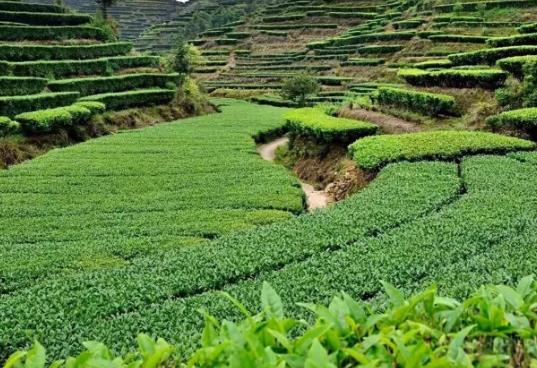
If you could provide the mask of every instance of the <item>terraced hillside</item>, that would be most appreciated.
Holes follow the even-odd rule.
[[[175,18],[183,9],[182,3],[172,0],[125,0],[112,5],[109,12],[119,24],[121,37],[122,39],[134,42],[146,29],[156,23],[165,22]],[[80,12],[94,15],[97,11],[97,5],[95,1],[83,0],[66,0],[64,4]],[[53,0],[28,0],[29,3],[33,3],[54,4]]]
[[[357,105],[394,114],[425,124],[433,120],[443,126],[483,126],[485,117],[499,111],[492,92],[521,74],[521,62],[517,62],[519,74],[508,74],[514,69],[500,60],[507,57],[533,55],[535,51],[534,23],[537,19],[534,1],[487,1],[463,4],[445,2],[439,6],[426,1],[381,3],[372,1],[290,2],[266,7],[263,14],[256,16],[242,24],[208,31],[193,42],[201,48],[209,62],[196,70],[206,87],[218,95],[235,95],[230,90],[250,90],[249,94],[261,102],[282,105],[292,105],[287,101],[281,101],[278,92],[283,82],[291,76],[301,72],[313,76],[323,85],[322,92],[310,99],[311,103],[349,100]],[[443,107],[418,107],[420,99],[445,102]],[[413,94],[415,90],[426,94]]]
[[[537,365],[537,288],[535,268],[537,252],[537,0],[517,0],[462,2],[417,0],[385,2],[374,0],[292,1],[259,3],[241,19],[202,32],[193,40],[208,60],[192,73],[212,95],[216,113],[124,132],[51,152],[0,172],[0,359],[8,368],[45,367],[45,362],[83,353],[53,367],[261,367],[336,368],[353,367],[532,367]],[[93,112],[167,102],[174,97],[179,75],[162,73],[158,57],[136,54],[131,43],[111,39],[87,17],[56,6],[0,1],[0,64],[3,68],[0,125],[31,134],[85,121]],[[280,97],[281,87],[300,74],[322,88],[301,102]],[[307,209],[307,185],[330,196],[329,188],[343,192],[326,209]],[[159,23],[143,34],[149,51],[164,50],[171,40],[158,33]],[[248,1],[203,2],[191,17],[225,6],[248,6]],[[261,142],[273,148],[268,163],[259,154]]]
[[[0,5],[0,17],[5,21],[0,27],[0,61],[2,68],[0,79],[0,112],[3,134],[21,132],[25,134],[50,133],[62,129],[84,124],[97,112],[169,103],[174,97],[178,74],[166,74],[161,71],[159,58],[135,53],[131,42],[113,40],[105,31],[92,25],[92,19],[89,15],[67,12],[63,8],[53,5],[28,4],[16,2],[2,1]]]

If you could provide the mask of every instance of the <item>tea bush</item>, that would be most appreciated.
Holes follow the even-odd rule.
[[[389,163],[405,160],[410,161],[429,159],[438,160],[454,159],[470,154],[489,153],[503,153],[520,150],[532,150],[536,145],[532,142],[510,137],[488,133],[461,131],[438,131],[396,135],[385,135],[365,138],[357,141],[349,147],[350,152],[360,167],[366,170],[376,170]]]

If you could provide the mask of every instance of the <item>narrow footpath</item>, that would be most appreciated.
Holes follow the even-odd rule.
[[[329,203],[329,197],[327,193],[323,190],[317,190],[311,185],[307,183],[301,181],[301,185],[304,192],[306,196],[307,202],[307,207],[310,212],[316,209],[323,208],[327,207]],[[288,144],[289,140],[287,137],[281,137],[271,142],[264,144],[258,145],[257,151],[263,159],[267,161],[274,162],[276,155],[276,150],[280,147]]]

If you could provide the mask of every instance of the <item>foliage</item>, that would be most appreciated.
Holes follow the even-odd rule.
[[[296,102],[300,106],[305,106],[306,100],[307,97],[315,94],[319,91],[320,87],[319,82],[314,78],[307,75],[297,75],[293,77],[286,80],[283,85],[281,91],[282,97]]]
[[[52,27],[48,26],[5,25],[0,25],[0,39],[4,41],[29,41],[52,40],[77,39],[87,39],[104,40],[108,39],[108,35],[100,28],[88,26],[56,26]]]
[[[492,65],[496,63],[496,61],[509,57],[515,56],[536,55],[537,53],[537,46],[511,46],[507,47],[484,49],[470,52],[453,54],[447,57],[456,65],[470,65],[487,64]]]
[[[488,38],[487,43],[492,47],[503,47],[525,45],[533,45],[537,44],[537,33],[529,33],[527,34],[510,36],[506,37],[498,37]]]
[[[18,122],[14,121],[7,117],[0,117],[0,137],[9,135],[18,132],[20,126]]]
[[[384,310],[377,310],[343,292],[333,298],[328,306],[310,303],[299,305],[313,315],[312,319],[305,321],[288,316],[281,298],[267,282],[262,284],[259,313],[252,312],[226,292],[222,296],[232,301],[244,316],[240,322],[221,321],[205,312],[205,326],[202,334],[201,347],[187,359],[187,367],[285,367],[345,367],[357,365],[379,366],[478,366],[484,364],[506,368],[514,358],[519,366],[529,366],[537,363],[537,356],[532,328],[537,321],[531,307],[537,302],[537,288],[532,275],[521,279],[515,287],[504,285],[483,286],[463,301],[439,295],[437,288],[432,286],[409,297],[388,282],[383,282],[384,291],[389,297],[389,306]],[[86,351],[78,356],[54,363],[51,367],[74,367],[87,368],[108,364],[120,368],[140,366],[150,368],[178,365],[172,354],[176,349],[162,339],[154,340],[142,333],[137,337],[138,349],[124,358],[115,356],[102,344],[94,342],[84,343]],[[31,349],[14,353],[3,368],[23,367],[45,368],[46,352],[42,345],[36,341]]]
[[[488,89],[495,89],[503,85],[508,75],[507,73],[501,70],[491,69],[456,69],[429,70],[411,69],[401,69],[398,74],[401,77],[406,80],[409,84],[417,86],[438,86],[454,88],[474,88],[478,87]]]
[[[24,112],[56,107],[72,104],[79,96],[79,92],[61,92],[57,93],[42,93],[30,95],[12,96],[4,96],[0,97],[0,116],[14,117],[14,116]]]
[[[370,123],[357,120],[333,117],[325,114],[323,110],[318,108],[303,108],[301,109],[292,110],[285,115],[289,131],[296,136],[305,135],[321,142],[338,142],[347,144],[367,135],[375,134],[377,130],[377,126]]]
[[[404,108],[417,112],[432,116],[445,115],[452,115],[457,113],[456,102],[452,96],[447,95],[408,90],[398,88],[380,87],[374,97],[374,98],[379,104]]]
[[[86,96],[81,98],[80,101],[94,101],[104,103],[108,109],[117,110],[133,107],[150,106],[170,103],[175,96],[176,92],[175,90],[153,88],[148,89],[141,89],[129,91],[115,92],[110,92]]]
[[[168,69],[182,76],[180,84],[194,71],[195,67],[204,64],[205,60],[198,48],[191,44],[184,41],[183,39],[178,40],[175,48],[169,58],[168,62],[169,64]]]
[[[47,85],[47,80],[43,78],[21,77],[0,77],[0,96],[6,96],[21,95],[36,94],[42,91]]]
[[[22,130],[26,133],[48,133],[56,131],[62,128],[67,128],[86,123],[92,116],[92,110],[88,109],[84,104],[75,104],[73,105],[55,108],[22,113],[16,116],[15,118],[20,124]],[[93,110],[103,108],[105,107],[95,105]]]
[[[125,91],[134,89],[155,88],[167,88],[168,84],[175,85],[179,82],[179,74],[145,73],[131,74],[107,77],[85,78],[75,78],[53,81],[48,84],[49,89],[56,92],[63,91],[77,91],[83,96],[112,92]]]
[[[36,45],[20,44],[21,45],[8,44],[0,45],[0,59],[8,61],[21,61],[44,60],[73,59],[92,59],[109,56],[116,56],[129,53],[132,48],[132,43],[128,42],[111,43],[90,45],[71,45],[67,46],[59,45]]]
[[[512,128],[521,130],[530,135],[533,139],[537,138],[537,108],[527,108],[508,111],[502,113],[488,118],[486,123],[494,129],[503,128]]]
[[[412,161],[430,159],[452,160],[469,154],[492,153],[502,153],[520,150],[532,150],[536,145],[532,142],[510,137],[488,133],[461,131],[434,131],[427,132],[397,135],[387,135],[368,137],[357,141],[349,147],[350,152],[360,167],[366,170],[377,170],[389,163],[405,160]]]
[[[26,12],[17,12],[1,11],[0,9],[0,22],[7,22],[22,23],[30,25],[49,26],[73,26],[87,24],[91,22],[92,18],[88,15],[81,14],[61,13]]]

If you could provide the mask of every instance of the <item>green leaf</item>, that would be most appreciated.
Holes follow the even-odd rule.
[[[405,300],[403,295],[396,287],[389,283],[384,281],[381,281],[386,293],[387,293],[390,299],[392,306],[397,307],[401,306],[404,304]]]
[[[25,365],[24,368],[44,368],[46,360],[46,353],[45,349],[39,342],[35,341],[33,347],[27,353]]]
[[[510,287],[505,285],[498,285],[494,288],[502,295],[506,302],[514,308],[518,310],[524,303],[523,297],[516,291]]]
[[[271,318],[283,318],[284,316],[283,305],[280,297],[272,287],[266,282],[264,282],[262,288],[262,293],[261,298],[263,309],[267,314]]]
[[[470,332],[476,325],[471,325],[458,332],[454,337],[450,344],[448,348],[447,356],[450,361],[456,364],[465,365],[468,358],[464,350],[464,345],[465,339]]]
[[[336,367],[329,361],[329,356],[327,352],[317,338],[315,339],[312,344],[307,357],[305,364],[305,368],[323,368]]]
[[[517,286],[516,290],[524,299],[532,290],[532,286],[534,279],[535,278],[531,275],[525,277],[520,280]]]

